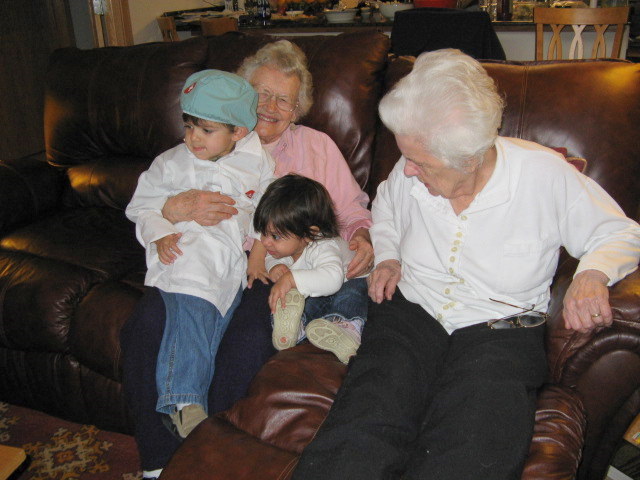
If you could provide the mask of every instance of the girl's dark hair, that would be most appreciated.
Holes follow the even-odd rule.
[[[331,198],[323,185],[311,179],[299,175],[289,174],[278,179],[269,185],[259,203],[255,212],[253,222],[255,231],[266,236],[269,224],[277,234],[287,237],[293,235],[314,240],[339,236],[339,227]],[[315,232],[311,230],[312,226],[318,227],[319,232]]]
[[[190,122],[197,126],[201,126],[201,123],[208,120],[204,119],[203,119],[183,112],[182,116],[183,122]],[[232,134],[235,130],[236,126],[230,124],[218,122],[219,123],[225,126]]]

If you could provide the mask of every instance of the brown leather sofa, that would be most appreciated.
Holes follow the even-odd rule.
[[[64,49],[53,54],[48,70],[45,109],[46,156],[0,161],[0,401],[28,406],[60,417],[130,434],[133,425],[122,396],[118,334],[143,289],[144,255],[123,212],[139,175],[156,155],[178,143],[182,137],[178,97],[183,82],[192,72],[205,68],[235,69],[243,58],[273,38],[232,33],[219,37],[196,38],[181,42],[89,50]],[[549,385],[541,391],[535,435],[523,478],[569,479],[577,472],[580,479],[601,479],[617,441],[640,408],[640,274],[635,273],[610,289],[615,318],[613,327],[583,335],[562,329],[561,302],[576,262],[564,259],[554,284],[547,343],[550,369]],[[640,66],[625,62],[601,61],[564,63],[485,63],[508,101],[501,134],[526,138],[588,159],[586,173],[604,186],[632,218],[640,217],[639,172],[637,127],[640,123]],[[248,396],[228,411],[201,424],[183,444],[163,474],[163,478],[269,479],[286,478],[327,412],[346,369],[330,355],[305,344],[275,355],[254,380]],[[315,84],[315,105],[302,123],[327,132],[342,150],[358,181],[372,196],[399,156],[391,135],[378,123],[376,108],[380,95],[411,69],[411,59],[388,56],[389,40],[382,34],[362,33],[332,37],[301,37],[294,40],[307,53]]]

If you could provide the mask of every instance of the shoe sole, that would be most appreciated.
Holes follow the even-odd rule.
[[[304,308],[305,299],[297,289],[291,289],[285,296],[286,308],[282,308],[279,300],[274,315],[274,323],[272,335],[272,342],[274,347],[278,350],[283,350],[293,347],[297,342],[300,335],[301,325],[301,319]]]
[[[332,352],[342,363],[347,364],[351,356],[356,354],[359,344],[347,335],[340,326],[338,326],[325,319],[317,319],[310,323],[306,329],[306,335],[310,342],[318,348]]]

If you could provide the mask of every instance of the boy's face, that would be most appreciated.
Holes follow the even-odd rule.
[[[310,241],[309,239],[303,238],[293,235],[287,236],[283,236],[275,232],[270,224],[269,224],[265,235],[261,235],[261,242],[271,256],[278,259],[291,256],[296,262],[301,255],[304,249]]]
[[[225,125],[215,122],[201,119],[197,125],[190,121],[184,122],[185,134],[184,141],[190,151],[199,159],[204,160],[215,161],[228,154],[232,151],[237,141],[246,135],[243,131],[244,127],[236,127],[233,132]]]

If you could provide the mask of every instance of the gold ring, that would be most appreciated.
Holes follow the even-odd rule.
[[[599,313],[595,314],[591,314],[592,319],[593,318],[597,318],[601,316],[601,314]]]

